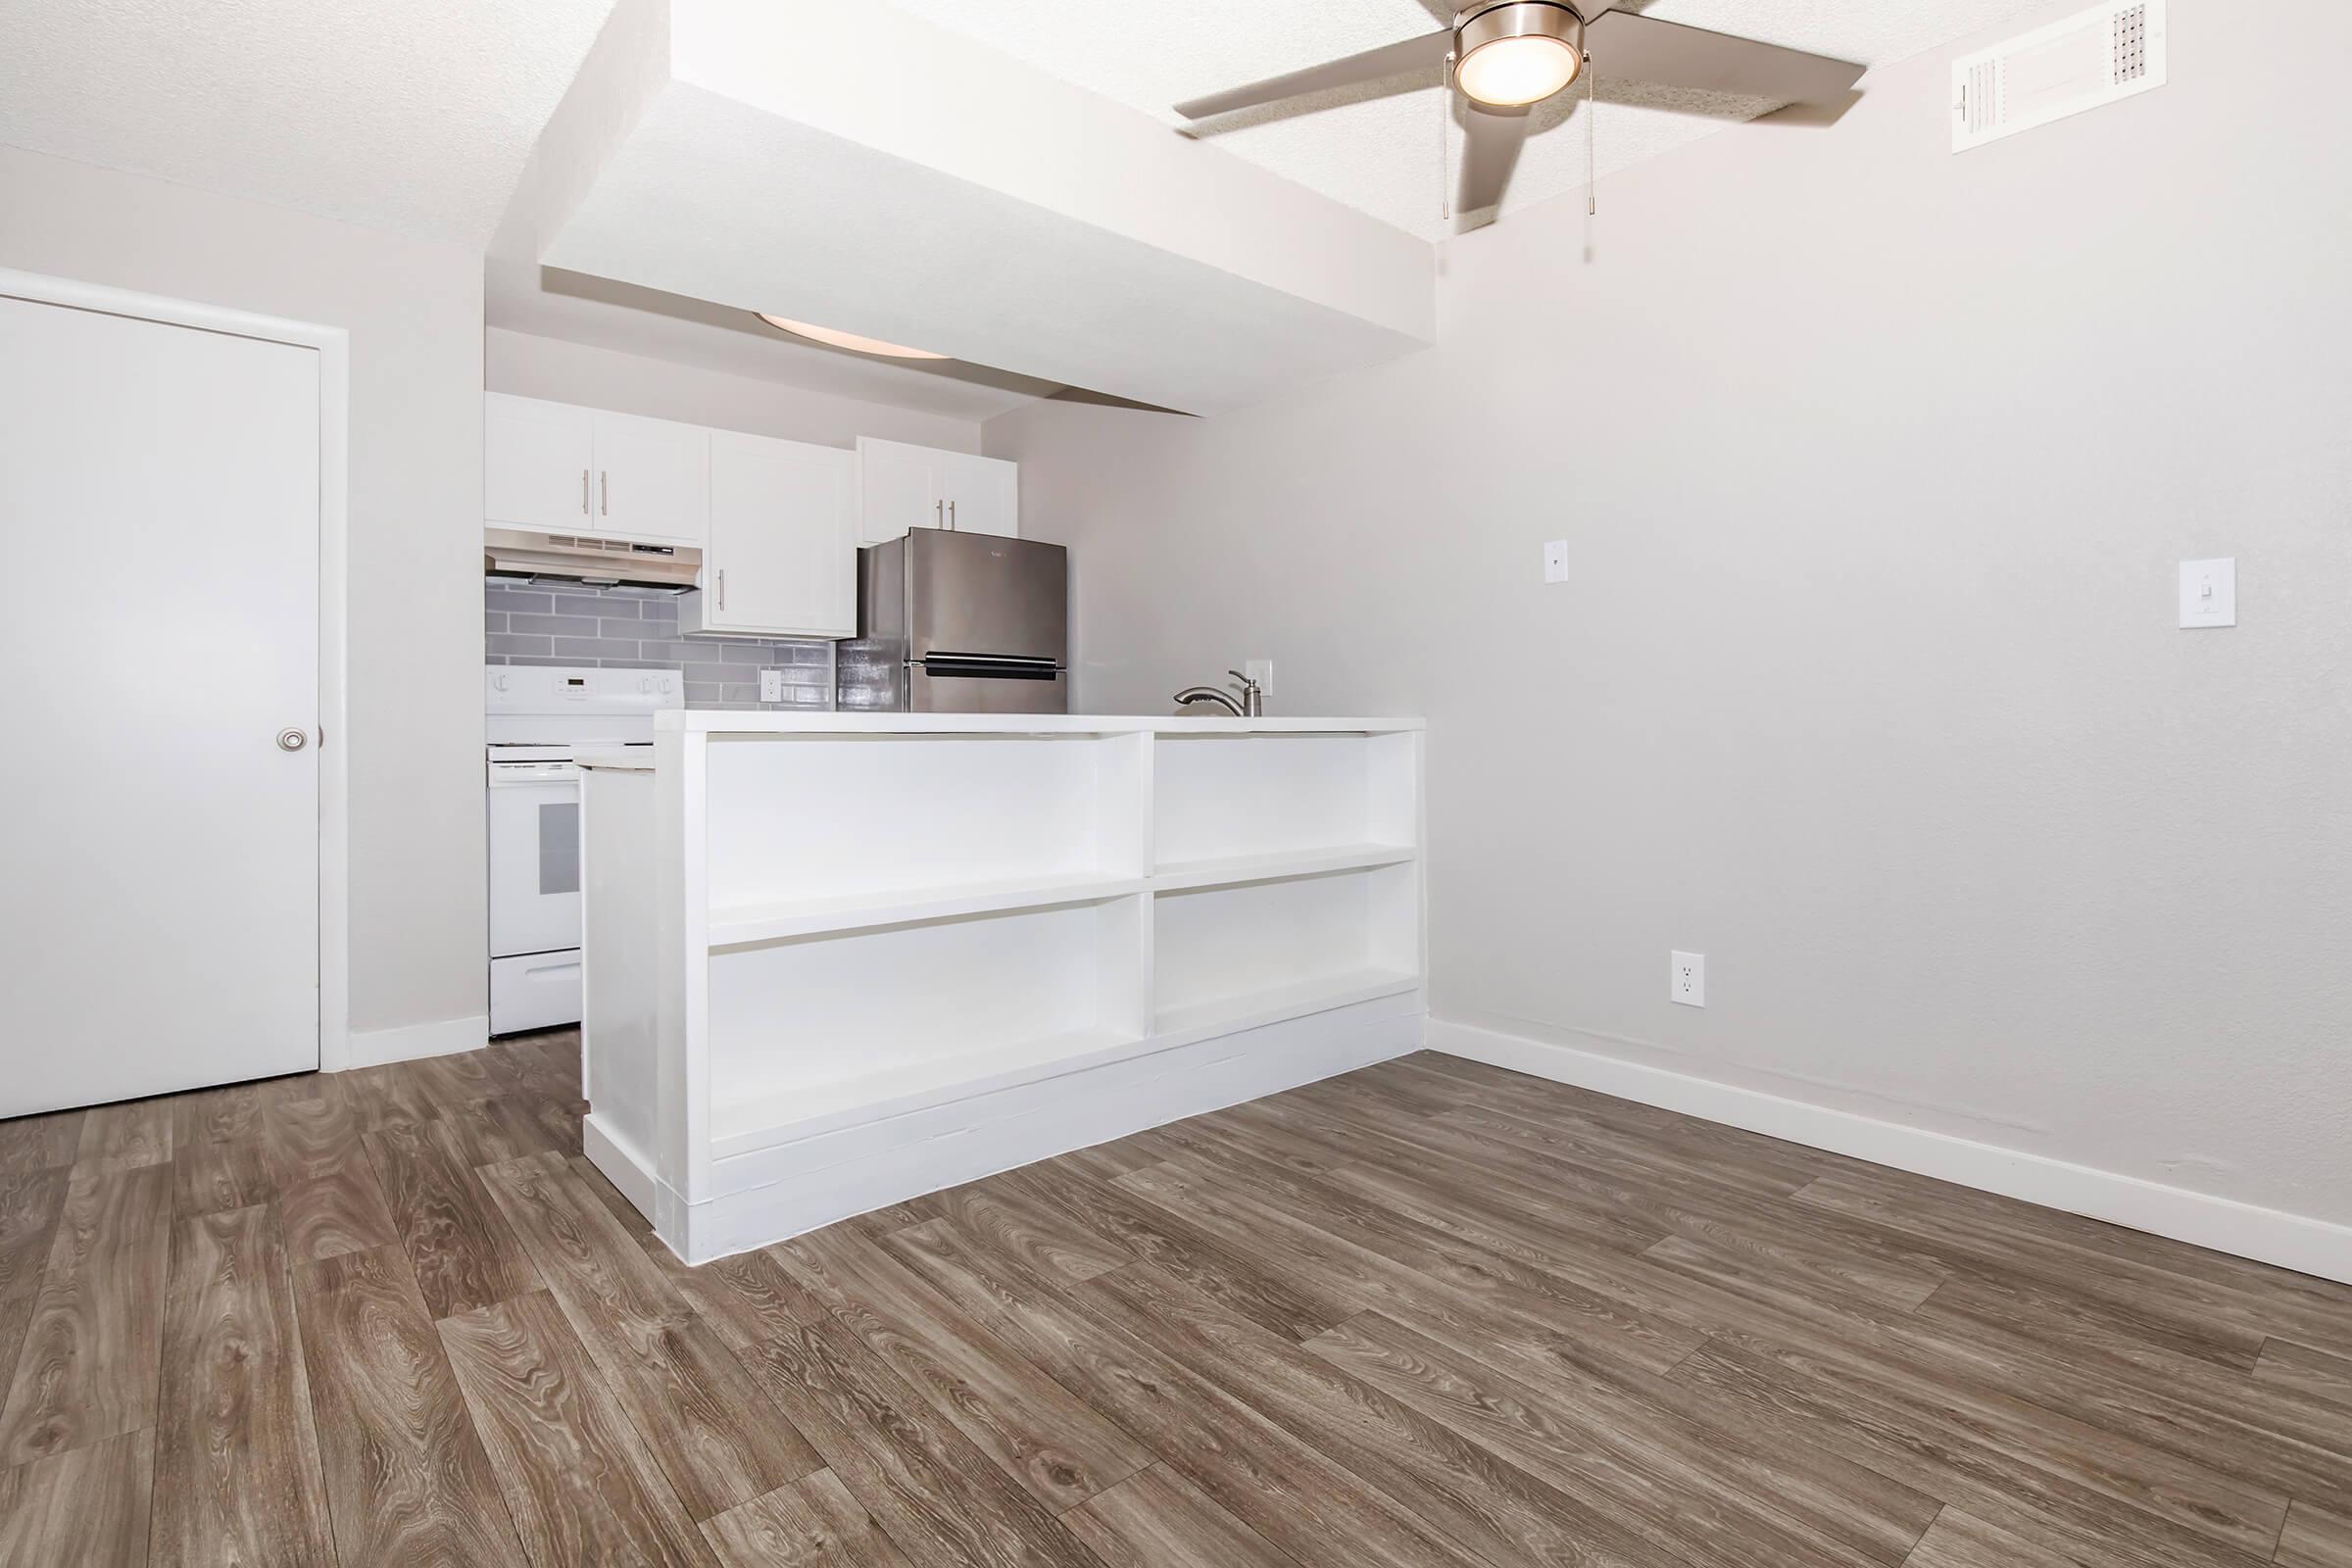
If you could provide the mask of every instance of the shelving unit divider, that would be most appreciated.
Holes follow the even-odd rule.
[[[1423,1019],[1423,735],[1414,721],[1087,720],[686,714],[659,726],[652,760],[588,760],[583,817],[618,864],[610,835],[643,820],[645,915],[590,922],[590,1006],[640,1057],[596,1061],[588,1152],[680,1254],[696,1262],[972,1176],[1414,1049]],[[648,945],[650,960],[599,964],[596,930]],[[640,1001],[596,980],[647,975]]]

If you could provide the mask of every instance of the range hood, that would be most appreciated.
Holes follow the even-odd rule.
[[[571,534],[542,533],[492,528],[485,530],[485,573],[489,575],[577,581],[589,584],[670,588],[682,592],[696,587],[702,556],[695,546],[659,546]]]

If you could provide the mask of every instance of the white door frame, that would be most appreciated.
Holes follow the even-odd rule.
[[[346,718],[349,334],[346,329],[51,276],[0,269],[1,296],[314,349],[318,355],[319,397],[318,660],[318,1042],[320,1071],[340,1071],[349,1064],[349,953],[348,726]]]

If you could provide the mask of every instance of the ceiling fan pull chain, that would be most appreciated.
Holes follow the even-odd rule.
[[[1596,215],[1596,134],[1593,73],[1590,51],[1584,53],[1584,66],[1587,87],[1588,132],[1588,217]]]
[[[1449,199],[1450,170],[1449,127],[1454,60],[1454,54],[1449,50],[1446,56],[1446,71],[1445,83],[1439,98],[1441,110],[1441,221],[1450,221]]]

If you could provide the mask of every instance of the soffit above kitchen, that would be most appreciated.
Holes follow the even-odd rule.
[[[901,7],[1178,127],[1172,103],[1410,38],[1451,23],[1457,7],[1447,0],[1157,0],[1152,4],[1107,4],[1102,0],[895,0]],[[1432,69],[1306,100],[1225,117],[1201,126],[1203,136],[1244,160],[1430,240],[1492,220],[1495,210],[1441,216],[1443,135],[1460,158],[1459,128],[1446,127],[1442,70]],[[1874,66],[1885,65],[2037,8],[2037,0],[1633,0],[1617,9]],[[1615,82],[1595,47],[1594,149],[1602,176],[1779,108],[1768,101]],[[1588,157],[1583,83],[1537,106],[1501,213],[1585,188]]]
[[[1435,337],[1435,257],[1426,242],[979,42],[888,6],[724,0],[623,0],[548,128],[500,240],[551,268],[750,313],[761,311],[922,348],[1017,375],[1199,415],[1245,406],[1315,377],[1396,357]]]

